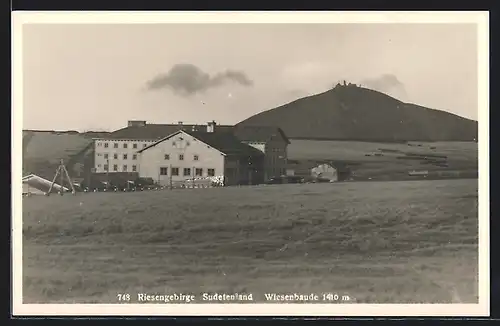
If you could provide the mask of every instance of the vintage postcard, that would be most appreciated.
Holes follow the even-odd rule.
[[[13,315],[277,316],[489,316],[489,92],[489,15],[485,12],[54,12],[13,12],[12,192],[13,196]]]

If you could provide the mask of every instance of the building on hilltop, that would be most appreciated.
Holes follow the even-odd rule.
[[[196,176],[196,169],[214,169],[218,170],[225,175],[228,184],[253,183],[260,183],[271,177],[285,174],[287,158],[287,147],[290,142],[282,130],[276,127],[217,125],[215,121],[210,122],[205,125],[184,124],[180,122],[176,124],[147,124],[146,121],[134,120],[128,122],[127,127],[117,130],[104,137],[94,139],[94,153],[93,172],[97,174],[104,174],[109,175],[120,172],[134,172],[164,182],[165,176],[159,172],[168,173],[165,169],[171,165],[164,166],[165,162],[161,161],[162,166],[156,166],[145,157],[155,160],[159,159],[153,154],[159,151],[166,155],[172,155],[172,162],[176,162],[173,157],[178,157],[180,149],[172,146],[166,146],[165,141],[181,132],[184,138],[206,143],[206,150],[199,147],[200,153],[190,153],[198,147],[190,147],[189,155],[198,155],[198,159],[193,166],[186,166],[182,165],[182,169],[188,169],[191,177]],[[216,156],[215,152],[224,156],[224,160],[216,160],[217,167],[209,167],[207,162],[200,157],[208,153],[208,157]],[[244,160],[250,160],[259,170],[253,172],[249,181],[247,172],[240,166]],[[188,170],[174,171],[176,179],[187,177]],[[158,171],[153,172],[156,167]]]

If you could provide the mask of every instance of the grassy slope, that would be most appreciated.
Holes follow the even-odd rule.
[[[417,142],[422,146],[410,146],[406,144],[346,141],[291,140],[288,150],[289,159],[303,161],[325,160],[349,165],[357,178],[369,177],[377,180],[401,178],[407,177],[408,171],[415,170],[442,171],[477,171],[478,165],[478,148],[476,142],[435,142],[431,143]],[[422,164],[420,160],[397,159],[406,153],[412,153],[438,155],[443,155],[447,157],[448,167],[444,168],[429,164]],[[380,153],[384,156],[365,156],[365,154],[373,154]],[[379,149],[387,149],[400,152],[383,152]]]
[[[76,163],[71,159],[79,153],[92,142],[92,136],[81,134],[59,134],[47,132],[32,132],[28,131],[23,133],[23,175],[30,173],[34,173],[50,180],[54,175],[61,158],[66,164],[71,163]],[[66,166],[71,174],[71,166]]]
[[[349,140],[378,141],[399,141],[403,140],[436,141],[471,141],[477,137],[477,122],[460,117],[443,111],[434,110],[416,105],[403,103],[384,94],[368,89],[356,87],[338,87],[330,91],[300,99],[276,108],[259,113],[239,123],[243,125],[271,125],[281,127],[289,138]]]
[[[350,296],[350,302],[390,303],[411,302],[477,302],[477,236],[478,232],[477,181],[473,180],[293,185],[109,194],[82,194],[75,196],[32,197],[23,200],[24,266],[24,302],[117,302],[115,294],[127,292],[134,296],[139,292],[157,293],[219,291],[253,293],[255,299],[262,300],[264,292],[329,292]]]

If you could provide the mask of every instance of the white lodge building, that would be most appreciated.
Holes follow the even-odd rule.
[[[150,178],[154,181],[164,185],[193,178],[217,176],[224,176],[226,185],[237,184],[254,184],[264,182],[267,178],[284,174],[286,169],[288,140],[281,129],[274,127],[250,127],[216,126],[215,122],[210,122],[206,126],[175,124],[166,125],[158,124],[148,124],[144,121],[129,121],[128,127],[112,132],[109,138],[94,139],[94,170],[96,174],[112,175],[117,172],[136,173],[142,178]]]
[[[154,143],[154,140],[126,139],[95,139],[95,147],[94,168],[96,173],[115,172],[139,172],[140,158],[138,152],[140,149],[145,147]]]
[[[262,181],[264,154],[250,146],[240,142],[235,136],[230,133],[196,132],[189,132],[181,130],[156,142],[140,151],[141,161],[140,178],[150,178],[162,185],[167,185],[195,178],[218,177],[225,177],[225,185],[246,184],[251,184]]]

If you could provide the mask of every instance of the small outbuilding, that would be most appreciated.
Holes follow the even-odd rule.
[[[322,179],[326,179],[330,181],[331,182],[337,182],[339,178],[338,179],[338,174],[337,169],[332,166],[328,164],[324,163],[317,166],[311,169],[311,175],[313,178]]]
[[[39,176],[34,174],[30,174],[22,178],[23,188],[23,195],[39,194],[43,194],[47,192],[50,188],[52,181],[43,178]],[[71,190],[66,187],[60,187],[62,186],[54,182],[53,187],[54,191],[61,191],[62,188],[65,193]]]

